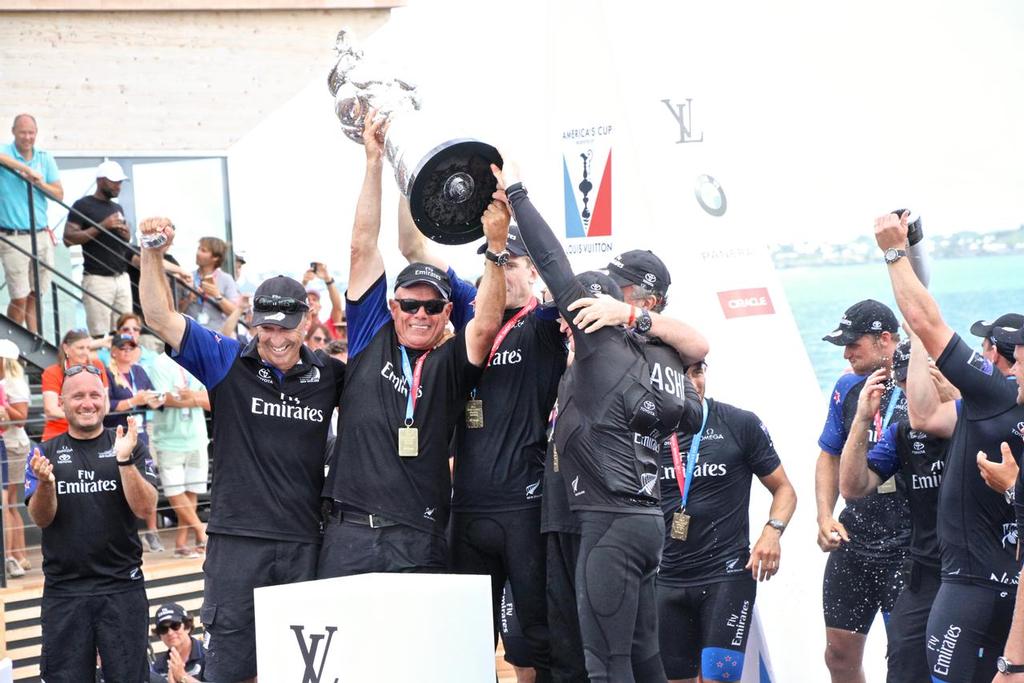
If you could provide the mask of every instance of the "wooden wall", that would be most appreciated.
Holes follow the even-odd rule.
[[[0,141],[9,141],[10,120],[21,111],[32,113],[39,122],[38,144],[42,149],[101,153],[219,151],[226,149],[315,77],[326,77],[332,63],[334,37],[341,27],[350,27],[357,36],[367,36],[386,22],[390,12],[388,8],[249,11],[33,11],[0,13]],[[280,141],[283,147],[301,146],[301,131],[295,131],[296,139]]]

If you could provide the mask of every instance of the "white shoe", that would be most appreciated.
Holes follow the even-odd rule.
[[[25,571],[17,560],[12,557],[8,557],[5,562],[5,567],[9,578],[19,578],[25,576]]]

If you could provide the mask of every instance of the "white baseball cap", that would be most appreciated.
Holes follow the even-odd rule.
[[[15,360],[19,358],[20,352],[19,347],[12,341],[8,339],[0,339],[0,359],[10,359]]]
[[[101,163],[96,170],[96,179],[105,178],[113,182],[120,182],[128,179],[128,177],[124,172],[120,164],[115,161],[109,160]]]

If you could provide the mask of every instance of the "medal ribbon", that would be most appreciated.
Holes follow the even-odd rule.
[[[510,331],[514,328],[516,324],[537,307],[539,301],[534,297],[531,298],[527,305],[523,307],[511,318],[505,323],[496,335],[484,367],[488,367],[497,351]],[[478,388],[474,387],[471,392],[471,398],[476,399],[477,389]]]
[[[412,425],[414,421],[413,417],[418,394],[424,362],[430,351],[426,352],[416,360],[415,370],[412,369],[407,351],[404,346],[400,346],[402,356],[404,377],[409,388],[409,394],[407,398],[407,406],[406,411],[405,426],[408,427]]]
[[[681,495],[681,502],[680,509],[685,510],[692,477],[698,455],[700,443],[707,421],[708,408],[706,400],[702,400],[702,420],[700,430],[693,435],[687,457],[686,469],[684,475],[681,456],[677,434],[674,431],[670,438],[670,445],[677,482]]]
[[[896,385],[891,395],[885,414],[884,420],[881,419],[880,413],[876,413],[875,417],[876,435],[876,441],[880,441],[883,433],[887,428],[893,415],[902,393],[902,390]]]

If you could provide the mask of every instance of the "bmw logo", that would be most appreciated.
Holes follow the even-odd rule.
[[[716,179],[710,175],[702,174],[697,179],[694,190],[696,199],[705,212],[713,216],[718,217],[722,216],[726,212],[727,206],[727,200],[723,189]]]

